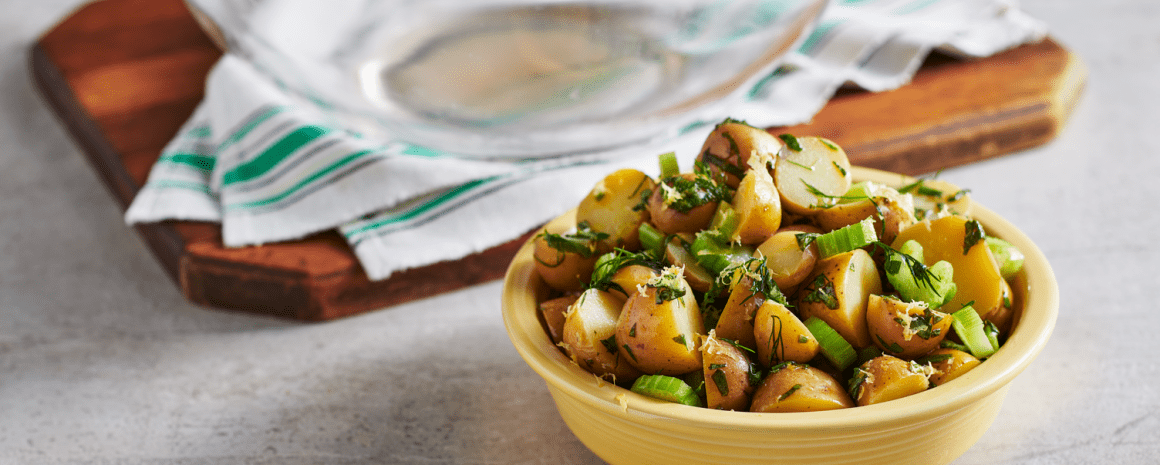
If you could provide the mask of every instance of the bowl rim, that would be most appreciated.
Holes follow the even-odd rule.
[[[582,369],[559,351],[542,328],[536,310],[537,295],[526,290],[532,280],[539,280],[534,270],[530,240],[521,247],[504,277],[502,309],[505,327],[513,344],[525,362],[551,386],[609,415],[648,421],[668,420],[692,427],[773,431],[786,431],[816,428],[856,428],[872,424],[882,427],[900,426],[952,413],[980,400],[1003,388],[1025,369],[1045,346],[1053,330],[1058,314],[1058,288],[1053,271],[1040,249],[1018,227],[974,201],[971,215],[981,223],[988,235],[997,236],[1014,244],[1025,256],[1023,272],[1027,282],[1023,310],[1016,327],[1002,348],[982,364],[960,377],[939,387],[886,403],[831,411],[791,413],[765,413],[726,411],[686,406],[654,399],[630,391],[603,380]],[[913,182],[916,178],[896,173],[861,167],[852,167],[852,178],[897,185]],[[573,210],[553,221],[565,221],[574,216]]]

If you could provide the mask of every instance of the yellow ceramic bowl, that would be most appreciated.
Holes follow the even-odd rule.
[[[1015,226],[976,203],[971,215],[982,223],[987,233],[1008,240],[1026,255],[1023,271],[1014,288],[1024,299],[1022,314],[1017,316],[1016,326],[1005,345],[989,359],[965,375],[939,387],[901,399],[871,406],[831,411],[800,413],[756,413],[710,410],[655,400],[599,380],[573,363],[552,344],[541,323],[536,304],[549,291],[535,273],[530,243],[521,248],[506,274],[503,295],[503,315],[509,336],[521,356],[546,382],[563,420],[583,443],[603,459],[613,464],[733,464],[790,463],[817,465],[835,463],[882,464],[946,464],[965,452],[981,437],[997,415],[1010,382],[1032,361],[1048,341],[1058,313],[1058,290],[1054,275],[1042,252]],[[855,167],[854,178],[900,186],[909,179],[897,174]],[[574,212],[556,220],[573,221]]]

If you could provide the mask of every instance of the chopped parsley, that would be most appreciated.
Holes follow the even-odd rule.
[[[675,300],[685,296],[686,292],[685,288],[681,284],[681,278],[683,274],[683,268],[679,267],[668,267],[662,271],[661,275],[652,277],[646,284],[647,287],[657,289],[655,296],[655,303],[659,305],[667,301]]]
[[[727,185],[714,179],[708,172],[695,173],[691,176],[680,175],[668,177],[661,180],[658,187],[662,192],[662,200],[667,207],[685,214],[694,208],[713,202],[728,201],[732,199],[732,195]]]
[[[984,240],[985,234],[981,224],[976,220],[971,219],[965,223],[965,232],[963,253],[965,256],[973,246]]]
[[[825,274],[819,274],[807,287],[808,291],[802,299],[806,303],[822,303],[828,308],[833,309],[837,309],[839,305],[834,284]]]
[[[548,246],[560,252],[559,260],[554,264],[540,262],[548,266],[558,266],[564,260],[563,253],[573,253],[585,258],[591,258],[596,253],[596,243],[609,237],[608,233],[597,232],[586,222],[579,222],[576,233],[566,234],[555,234],[544,232],[537,237],[542,237]]]
[[[777,137],[784,142],[788,148],[796,152],[802,152],[802,147],[800,143],[796,137],[790,134],[781,134]]]
[[[728,395],[729,389],[727,377],[726,373],[721,369],[716,369],[711,376],[711,377],[717,389],[722,396]]]
[[[778,397],[777,401],[780,402],[784,400],[804,386],[801,384],[795,384]]]

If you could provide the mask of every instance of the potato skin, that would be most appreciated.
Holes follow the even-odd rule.
[[[683,212],[670,207],[665,200],[665,190],[658,185],[648,200],[647,206],[651,224],[665,234],[688,233],[695,233],[705,228],[709,225],[716,210],[719,202],[715,200],[708,201],[687,211]],[[690,173],[681,173],[678,177],[691,181],[695,179],[697,175]],[[665,183],[667,179],[660,182]]]
[[[579,295],[566,295],[559,297],[544,301],[539,304],[539,308],[549,335],[552,342],[557,344],[561,342],[562,338],[563,329],[566,319],[566,315],[571,305],[578,299]]]
[[[732,204],[738,218],[738,225],[731,240],[742,244],[751,245],[762,243],[779,229],[782,218],[782,211],[780,197],[771,177],[765,167],[759,167],[748,170],[737,188]]]
[[[750,381],[750,362],[745,352],[732,344],[717,338],[714,331],[710,331],[708,336],[704,338],[701,347],[705,382],[706,404],[707,408],[726,410],[747,410],[750,404],[750,397],[755,388]]]
[[[595,289],[590,289],[581,294],[569,308],[562,329],[562,340],[560,345],[574,362],[588,371],[598,376],[621,384],[630,383],[642,374],[626,361],[618,350],[610,350],[604,341],[608,340],[615,334],[617,321],[624,301],[612,293]]]
[[[934,371],[929,379],[930,383],[936,386],[944,384],[964,374],[982,362],[970,354],[965,352],[953,349],[946,348],[934,350],[927,357],[942,356],[951,356],[948,359],[931,363]]]
[[[890,401],[924,391],[929,387],[928,374],[913,370],[921,366],[889,355],[883,355],[868,361],[858,368],[855,374],[851,393],[857,406],[865,406]]]
[[[875,344],[885,353],[904,359],[914,359],[938,348],[939,344],[948,335],[953,320],[949,314],[929,309],[924,303],[907,303],[891,296],[875,295],[870,296],[867,303],[867,325]],[[910,322],[917,319],[917,324]],[[914,331],[920,328],[925,330]]]
[[[773,158],[779,151],[783,145],[782,141],[766,131],[738,121],[727,120],[716,127],[707,137],[696,160],[707,167],[716,176],[723,173],[727,184],[733,188],[737,188],[745,171],[749,168],[750,158],[755,156]]]
[[[550,246],[545,235],[552,232],[544,228],[534,239],[533,255],[536,269],[541,278],[552,288],[563,292],[577,292],[583,290],[591,278],[596,262],[599,257],[596,251],[596,244],[592,244],[591,253],[587,256],[574,252],[567,252],[558,250]]]
[[[792,294],[801,283],[809,276],[819,258],[817,243],[811,243],[804,250],[799,246],[797,235],[804,233],[822,233],[820,229],[807,225],[783,227],[756,248],[756,252],[763,257],[772,278],[781,290],[787,294]]]
[[[701,368],[702,363],[701,353],[697,346],[699,339],[705,332],[699,308],[692,291],[683,277],[677,276],[675,280],[677,287],[684,290],[684,294],[676,299],[656,303],[658,288],[645,286],[631,296],[625,304],[617,321],[616,340],[621,355],[640,371],[651,374],[680,375]],[[673,272],[666,269],[665,274]]]
[[[766,376],[753,395],[750,412],[792,412],[821,411],[853,407],[854,403],[848,394],[834,377],[815,367],[793,363],[788,363]]]
[[[640,203],[642,193],[655,190],[655,181],[641,171],[633,169],[621,169],[610,174],[597,183],[577,207],[577,223],[587,222],[593,230],[608,234],[608,238],[599,242],[599,253],[605,253],[619,247],[628,250],[638,250],[640,246],[638,229],[640,224],[648,220],[649,216],[646,210],[633,210],[634,206]]]
[[[815,358],[820,353],[820,345],[802,321],[785,307],[776,301],[769,300],[764,302],[758,310],[753,325],[753,330],[758,362],[767,367],[773,366],[785,361],[805,363]]]

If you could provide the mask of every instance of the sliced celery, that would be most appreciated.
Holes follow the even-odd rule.
[[[728,202],[720,201],[710,224],[710,229],[718,232],[724,238],[730,238],[736,230],[738,226],[739,220],[737,213]]]
[[[953,280],[954,270],[950,262],[940,261],[929,267],[922,263],[922,248],[916,241],[906,241],[899,251],[888,250],[884,263],[884,268],[887,279],[898,292],[903,300],[911,302],[924,301],[930,308],[938,308],[953,298],[957,290],[957,286]]]
[[[966,306],[953,314],[952,327],[972,355],[979,359],[983,359],[993,354],[997,348],[992,345],[985,331],[984,323],[972,306]]]
[[[692,388],[679,378],[663,375],[643,375],[636,380],[631,388],[633,392],[661,400],[693,406],[702,406],[700,399]]]
[[[659,155],[660,175],[660,179],[664,179],[676,175],[680,173],[679,166],[675,152],[670,152]]]
[[[868,217],[860,222],[849,225],[818,236],[816,242],[819,248],[819,252],[823,258],[843,253],[869,245],[878,240],[874,227],[874,220]]]
[[[987,236],[984,240],[1000,269],[1001,276],[1005,279],[1012,279],[1022,266],[1024,261],[1024,255],[1015,246],[1004,240],[996,237]]]
[[[824,321],[812,316],[803,323],[818,342],[822,355],[840,370],[844,370],[855,362],[858,357],[852,345],[848,342],[835,330]]]
[[[664,257],[664,243],[665,235],[649,223],[643,222],[638,228],[639,238],[643,249],[647,251],[651,255],[655,257]]]
[[[730,244],[724,241],[720,235],[712,231],[704,231],[697,234],[690,248],[691,253],[699,264],[707,271],[715,276],[719,274],[727,267],[741,264],[754,257],[754,248],[737,244]]]

